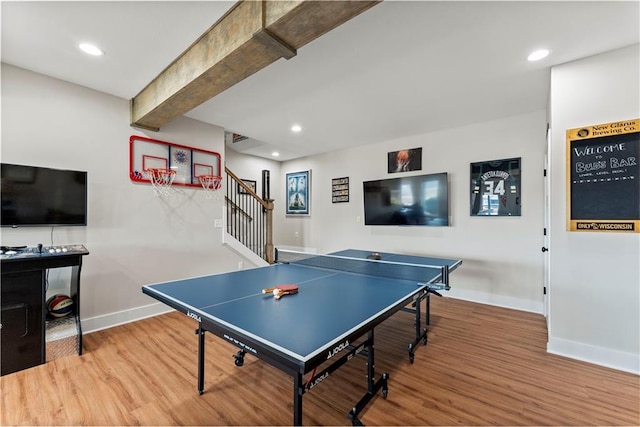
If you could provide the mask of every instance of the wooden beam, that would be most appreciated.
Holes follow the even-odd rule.
[[[380,0],[368,1],[264,1],[242,0],[234,5],[227,13],[131,100],[131,125],[156,131],[166,124],[281,58],[289,59],[295,56],[299,48],[377,4]]]

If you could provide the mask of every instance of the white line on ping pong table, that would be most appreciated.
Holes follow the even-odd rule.
[[[317,257],[317,258],[332,259],[336,258],[363,263],[370,262],[381,264],[387,264],[397,266],[408,266],[422,268],[431,268],[441,271],[444,266],[389,261],[358,258],[338,255],[318,254],[289,250],[280,250],[284,253],[297,254],[305,256],[305,259]],[[378,275],[357,271],[359,267],[354,267],[351,269],[332,269],[331,266],[309,266],[293,261],[285,263],[308,268],[315,268],[334,271],[336,272],[298,282],[299,284],[308,283],[313,281],[327,278],[344,272],[369,276],[378,277]],[[261,293],[256,293],[229,300],[223,301],[199,308],[202,310],[258,296],[265,295]],[[425,284],[417,282],[418,287]],[[430,281],[438,280],[437,276]]]
[[[234,302],[254,297],[266,295],[261,292],[254,294],[248,295],[233,299],[220,302],[199,308],[202,310]],[[309,283],[310,282],[321,279],[323,279],[345,272],[336,270],[336,273],[328,274],[321,276],[297,282],[297,284]],[[306,268],[311,268],[308,266],[302,266]],[[299,267],[301,265],[295,264]],[[268,266],[263,268],[269,268]]]

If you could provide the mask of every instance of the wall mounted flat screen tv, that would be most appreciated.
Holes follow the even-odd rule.
[[[6,227],[33,226],[87,226],[87,172],[67,170],[1,163],[1,226]]]
[[[449,226],[448,178],[447,173],[434,174],[369,181],[363,183],[365,225],[407,225],[430,226]]]

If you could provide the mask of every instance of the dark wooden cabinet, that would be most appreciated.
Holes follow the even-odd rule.
[[[78,337],[78,354],[82,351],[82,335],[79,318],[80,308],[80,273],[83,256],[89,253],[82,245],[54,247],[53,252],[49,252],[49,248],[43,248],[42,253],[36,248],[28,248],[15,255],[2,255],[1,259],[0,304],[0,363],[1,375],[7,374],[41,364],[46,361],[46,330],[45,283],[46,271],[51,268],[72,267],[69,293],[74,302],[74,316],[76,320]]]
[[[44,282],[42,269],[12,273],[3,273],[1,277],[1,322],[2,326],[0,333],[1,371],[2,375],[37,365],[45,362],[45,350],[42,344],[45,336],[44,315]]]

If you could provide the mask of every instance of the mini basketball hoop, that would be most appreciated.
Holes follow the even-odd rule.
[[[160,168],[148,168],[145,172],[147,178],[151,183],[153,187],[155,195],[157,196],[170,195],[170,188],[174,180],[176,174],[175,170]]]
[[[198,177],[203,188],[207,193],[207,198],[213,198],[213,192],[218,190],[221,188],[222,180],[222,176],[212,175],[201,175]]]

